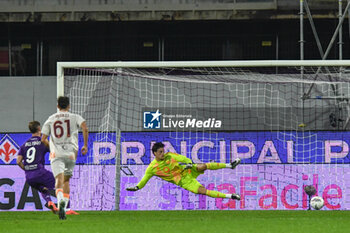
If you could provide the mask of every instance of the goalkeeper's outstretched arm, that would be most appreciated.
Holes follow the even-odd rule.
[[[129,191],[138,191],[138,190],[143,188],[153,175],[154,174],[150,173],[148,169],[147,169],[145,174],[138,184],[134,187],[127,187],[126,190]]]

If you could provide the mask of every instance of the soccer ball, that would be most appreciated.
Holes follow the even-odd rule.
[[[320,210],[324,205],[324,201],[322,197],[318,196],[314,196],[311,200],[311,202],[310,203],[312,208],[316,210]]]

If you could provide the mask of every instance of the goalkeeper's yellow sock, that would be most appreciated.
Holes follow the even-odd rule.
[[[225,168],[231,168],[231,164],[219,163],[206,163],[207,169],[211,170],[215,170]]]
[[[232,194],[225,194],[217,191],[211,190],[207,190],[206,193],[206,195],[214,198],[231,198]]]

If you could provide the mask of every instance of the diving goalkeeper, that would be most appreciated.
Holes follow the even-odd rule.
[[[169,152],[164,155],[164,143],[158,142],[152,146],[152,151],[155,156],[155,158],[149,165],[146,170],[145,174],[139,183],[134,187],[129,187],[125,189],[128,191],[137,191],[143,188],[152,176],[157,176],[164,180],[177,185],[196,194],[201,194],[216,198],[228,198],[236,200],[240,200],[240,195],[236,194],[227,194],[212,190],[208,190],[195,179],[206,170],[215,170],[225,168],[229,168],[233,169],[242,161],[238,158],[229,164],[218,163],[192,164],[191,159],[179,154]],[[180,163],[185,163],[185,165],[179,164]]]

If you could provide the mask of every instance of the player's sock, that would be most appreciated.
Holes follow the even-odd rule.
[[[68,209],[70,209],[70,199],[66,207]]]
[[[231,168],[231,165],[230,164],[220,163],[206,163],[207,169],[211,170],[215,170],[220,169],[228,167],[227,166],[228,164]]]
[[[58,204],[61,203],[61,202],[63,199],[64,198],[63,193],[63,189],[56,189],[56,193],[57,201]]]
[[[65,209],[66,211],[69,201],[69,199],[70,195],[65,193],[63,193],[63,199],[65,202]]]
[[[207,190],[206,193],[206,195],[214,198],[231,198],[232,194],[227,194],[212,190]]]
[[[41,196],[43,197],[46,202],[47,203],[51,201],[52,201],[50,195],[49,191],[48,190],[44,190],[40,192]]]

